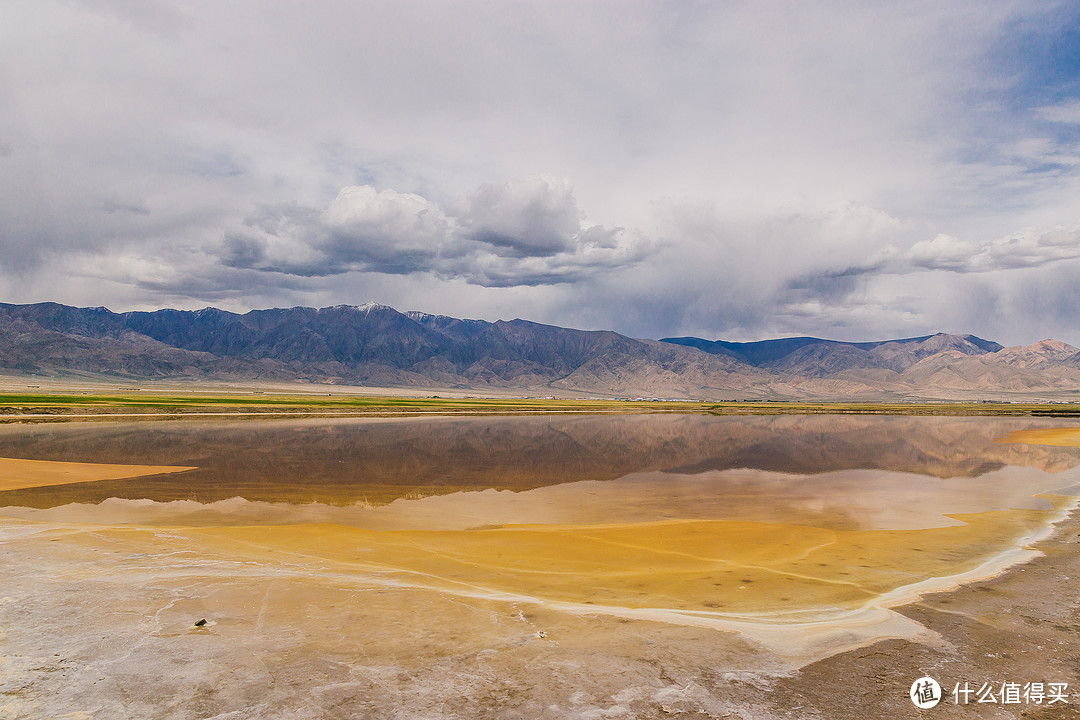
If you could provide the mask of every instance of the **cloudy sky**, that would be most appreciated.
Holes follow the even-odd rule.
[[[6,0],[0,8],[0,301],[105,305],[115,310],[216,306],[238,311],[275,306],[381,303],[462,317],[525,318],[580,328],[610,328],[638,337],[684,335],[745,340],[796,334],[867,340],[937,332],[971,332],[1012,345],[1054,336],[1080,346],[1080,2],[966,0],[951,2],[531,2],[203,0]]]

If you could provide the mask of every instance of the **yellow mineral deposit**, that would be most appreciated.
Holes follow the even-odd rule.
[[[136,465],[48,461],[11,458],[0,458],[0,492],[11,490],[107,480],[126,479],[160,474],[181,472],[195,468],[188,467]]]
[[[996,441],[1002,443],[1023,443],[1028,444],[1073,447],[1080,447],[1080,427],[1060,427],[1056,428],[1040,428],[1014,431]]]
[[[459,493],[453,496],[397,501],[386,507],[325,508],[324,518],[301,506],[292,517],[276,503],[222,502],[214,523],[192,517],[193,502],[109,501],[96,506],[68,506],[45,510],[4,508],[3,515],[46,524],[75,544],[80,536],[93,547],[107,540],[113,552],[167,556],[167,546],[183,548],[184,557],[198,557],[226,566],[258,567],[311,587],[307,602],[316,602],[325,584],[418,591],[442,597],[527,604],[573,615],[599,615],[740,632],[797,665],[887,636],[917,638],[925,629],[887,609],[916,599],[922,593],[948,589],[962,582],[991,576],[1032,554],[1024,546],[1040,537],[1074,504],[1076,499],[1044,494],[1030,495],[1027,509],[1010,508],[941,515],[950,486],[941,480],[942,496],[921,499],[931,510],[922,513],[922,527],[913,527],[911,517],[897,515],[902,529],[889,528],[889,517],[875,516],[880,527],[850,530],[804,524],[805,513],[796,513],[792,522],[702,518],[649,521],[573,523],[485,524],[468,528],[455,527],[461,501],[475,500],[475,521],[515,515],[495,499],[508,498],[522,505],[556,491],[542,489],[520,493]],[[410,509],[424,509],[422,530],[404,520]],[[161,470],[132,467],[129,474]],[[558,489],[572,500],[574,487]],[[609,515],[621,514],[614,500]],[[561,514],[548,508],[552,521]],[[610,483],[613,499],[619,483]]]
[[[235,555],[252,562],[286,562],[294,566],[462,595],[552,603],[600,613],[623,609],[661,611],[668,620],[698,624],[700,618],[772,625],[850,620],[854,611],[870,608],[886,600],[892,605],[915,598],[902,589],[921,582],[920,592],[952,587],[956,578],[983,569],[983,576],[997,573],[996,558],[1017,559],[1012,552],[1038,536],[1073,500],[1047,496],[1055,506],[1050,510],[1007,510],[955,516],[958,525],[917,530],[838,531],[798,525],[717,520],[671,521],[593,526],[516,526],[460,531],[376,531],[332,525],[304,525],[191,529],[189,533],[210,553]]]

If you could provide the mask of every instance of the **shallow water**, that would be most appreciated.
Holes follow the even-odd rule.
[[[648,416],[77,424],[0,427],[0,459],[147,466],[141,476],[98,475],[86,464],[83,481],[0,491],[1,685],[14,717],[83,712],[92,717],[198,717],[242,710],[252,717],[352,715],[363,697],[367,714],[458,708],[447,697],[469,697],[474,716],[480,693],[499,677],[517,689],[525,715],[561,717],[603,710],[598,700],[574,704],[566,669],[589,660],[590,683],[629,683],[601,696],[614,697],[662,657],[763,677],[886,636],[934,642],[933,634],[888,609],[926,592],[995,573],[1031,554],[1023,548],[1074,505],[1078,449],[998,440],[1063,424],[1029,419],[801,416],[730,418],[688,415]],[[57,657],[80,665],[80,678],[64,677]],[[152,678],[168,687],[157,695],[136,690]],[[38,486],[24,462],[15,474]],[[270,677],[274,700],[259,696]],[[196,468],[162,474],[161,466]],[[166,666],[185,668],[170,679]]]

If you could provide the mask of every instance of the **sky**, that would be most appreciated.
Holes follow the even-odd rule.
[[[488,320],[517,318],[649,338],[689,335],[734,341],[805,335],[847,340],[875,340],[943,332],[971,333],[1013,346],[1053,337],[1080,347],[1080,3],[1035,0],[707,2],[412,1],[6,0],[0,7],[0,302],[52,302],[126,310],[217,306],[229,310],[380,302],[396,308]]]

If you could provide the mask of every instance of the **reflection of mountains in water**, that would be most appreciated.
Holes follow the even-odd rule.
[[[785,416],[728,418],[694,415],[467,418],[264,422],[80,424],[0,428],[0,456],[44,460],[198,466],[197,470],[179,474],[0,492],[0,504],[48,507],[71,502],[98,502],[109,497],[212,501],[236,497],[273,502],[349,504],[363,502],[379,505],[398,498],[489,488],[519,490],[586,480],[609,480],[644,471],[691,473],[738,468],[805,474],[860,468],[900,471],[939,477],[974,477],[1006,465],[1026,465],[1053,472],[1080,464],[1080,454],[1069,448],[994,443],[1013,430],[1061,424],[1053,420],[921,417]]]

